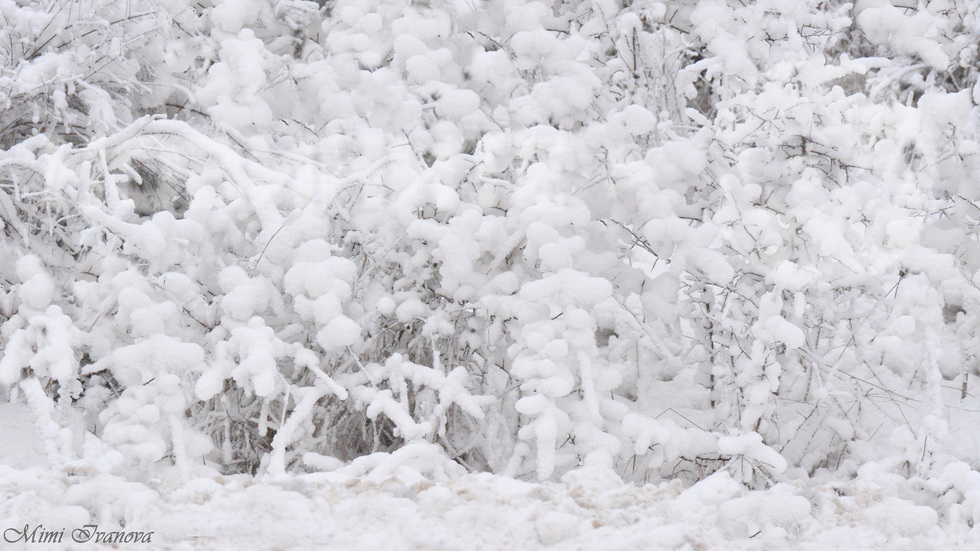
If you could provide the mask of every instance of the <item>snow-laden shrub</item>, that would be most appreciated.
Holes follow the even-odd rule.
[[[343,0],[327,3],[245,0],[191,3],[145,2],[124,17],[107,3],[98,34],[69,9],[0,3],[11,24],[0,31],[47,54],[11,53],[3,69],[11,90],[1,120],[21,121],[0,156],[0,254],[12,260],[0,266],[0,382],[35,409],[53,456],[78,468],[120,469],[171,464],[184,476],[204,462],[233,473],[329,470],[356,459],[373,469],[383,455],[410,458],[415,472],[448,473],[446,458],[468,468],[549,480],[582,464],[614,468],[628,479],[699,478],[721,468],[754,485],[833,469],[855,474],[861,464],[884,457],[921,474],[977,455],[930,455],[931,446],[959,438],[958,426],[942,417],[943,407],[971,408],[978,311],[976,227],[976,106],[968,40],[943,38],[954,30],[976,38],[973,7],[867,8],[859,13],[833,2],[504,2],[479,8],[463,3]],[[57,99],[73,86],[101,94],[101,119]],[[27,93],[45,55],[58,67],[86,67]],[[76,42],[46,44],[35,18]],[[916,28],[914,51],[888,37],[907,25]],[[910,82],[912,57],[927,65],[929,80]],[[141,192],[155,182],[171,190],[152,200]],[[114,44],[115,34],[154,38]],[[425,469],[436,448],[446,456]]]

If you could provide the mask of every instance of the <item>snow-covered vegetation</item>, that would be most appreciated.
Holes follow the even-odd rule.
[[[887,534],[968,534],[980,517],[980,155],[980,2],[973,0],[759,0],[326,0],[0,0],[0,401],[35,421],[39,459],[3,466],[7,496],[22,496],[24,469],[60,479],[113,480],[107,493],[77,491],[72,523],[133,524],[133,508],[110,506],[116,492],[150,492],[161,481],[186,493],[196,479],[304,481],[397,480],[401,484],[485,485],[506,497],[510,488],[561,488],[574,494],[579,479],[679,490],[721,519],[777,508],[771,545],[800,536],[801,520],[830,506],[820,491],[866,492],[854,507],[877,508]],[[32,517],[33,506],[14,499],[8,517]],[[620,492],[642,502],[642,488]]]

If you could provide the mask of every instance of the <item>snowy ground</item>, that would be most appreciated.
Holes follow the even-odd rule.
[[[899,497],[901,486],[868,472],[845,484],[778,484],[766,491],[749,492],[722,471],[685,490],[679,483],[638,486],[625,484],[612,472],[584,469],[571,472],[558,483],[528,483],[490,474],[469,474],[433,482],[407,467],[385,470],[383,462],[364,474],[364,460],[334,473],[257,478],[243,475],[202,477],[176,484],[159,478],[144,485],[109,476],[48,468],[29,415],[23,407],[3,404],[0,437],[0,513],[5,529],[41,525],[50,532],[69,527],[62,545],[16,542],[11,548],[91,549],[127,547],[145,549],[583,549],[691,549],[822,549],[943,550],[980,548],[980,535],[957,516],[955,507],[938,515],[934,508],[916,504],[915,496]],[[96,523],[100,530],[153,531],[152,543],[107,545],[68,542],[70,529]]]

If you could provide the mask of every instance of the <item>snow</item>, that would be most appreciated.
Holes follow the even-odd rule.
[[[356,322],[345,316],[341,315],[337,315],[330,320],[323,329],[317,333],[317,341],[325,350],[332,350],[349,346],[359,341],[361,333],[361,329]]]
[[[0,2],[0,394],[0,532],[9,539],[28,527],[82,530],[102,540],[63,548],[112,548],[125,534],[154,533],[149,549],[980,549],[980,399],[977,394],[980,257],[978,6],[974,0],[755,1],[411,2],[404,0],[138,0],[94,3],[82,11],[65,2]]]
[[[33,255],[27,255],[17,260],[16,267],[16,273],[21,282],[18,291],[19,298],[27,305],[36,309],[42,309],[51,303],[55,290],[55,284],[45,271],[39,259]]]
[[[8,470],[36,468],[47,463],[47,459],[45,455],[43,441],[34,424],[34,416],[29,406],[18,403],[0,403],[0,418],[4,419],[0,427],[0,461]]]
[[[331,472],[254,480],[246,475],[193,477],[185,482],[157,482],[154,488],[138,487],[110,475],[79,480],[38,468],[0,465],[0,493],[17,497],[6,502],[4,514],[10,526],[43,524],[51,530],[97,522],[100,530],[119,529],[153,531],[153,548],[194,549],[276,548],[413,549],[437,547],[444,549],[534,549],[547,547],[565,549],[819,549],[827,548],[894,549],[970,549],[980,543],[976,536],[966,533],[943,535],[934,511],[897,496],[865,495],[862,510],[853,509],[858,488],[845,486],[815,488],[809,496],[786,484],[752,493],[720,473],[686,490],[672,482],[635,486],[621,483],[613,472],[595,468],[577,470],[557,482],[531,484],[485,474],[458,474],[439,482],[403,471],[426,454],[423,446],[394,461],[335,468]],[[109,498],[117,503],[93,518],[86,508]],[[68,548],[110,548],[89,543]]]

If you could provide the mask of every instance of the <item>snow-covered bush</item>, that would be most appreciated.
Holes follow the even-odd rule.
[[[447,473],[445,458],[470,468],[549,480],[581,465],[614,468],[627,480],[699,479],[720,468],[754,485],[837,470],[852,475],[871,460],[920,474],[975,460],[978,447],[944,412],[977,407],[969,377],[977,373],[978,262],[977,127],[976,3],[948,2],[909,8],[880,2],[581,2],[415,3],[387,0],[183,2],[100,3],[96,16],[83,16],[68,3],[2,2],[4,58],[0,78],[0,222],[0,347],[0,384],[33,407],[54,458],[78,468],[127,470],[152,465],[185,476],[203,464],[231,472],[326,470],[377,452],[420,462],[443,450],[429,471]]]

